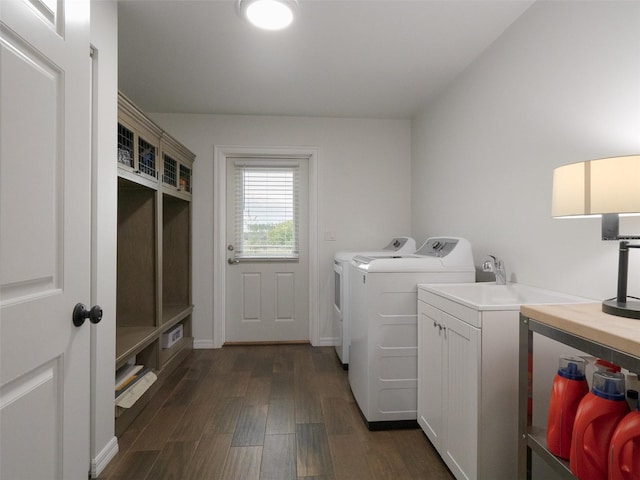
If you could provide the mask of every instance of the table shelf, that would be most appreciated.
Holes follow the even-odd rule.
[[[523,480],[532,478],[532,453],[534,452],[563,479],[576,480],[569,468],[568,462],[551,454],[546,447],[546,432],[542,429],[533,427],[529,413],[529,394],[532,380],[529,374],[530,355],[533,351],[533,334],[535,333],[554,340],[598,358],[606,360],[632,372],[640,373],[640,321],[608,315],[602,312],[600,304],[578,304],[572,305],[522,306],[520,317],[519,380],[519,421],[518,478]]]

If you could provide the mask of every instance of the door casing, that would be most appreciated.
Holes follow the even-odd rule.
[[[313,147],[272,147],[214,146],[214,203],[213,222],[214,226],[213,249],[214,269],[213,314],[213,348],[220,348],[225,341],[226,287],[225,277],[227,256],[226,245],[226,232],[227,210],[226,199],[227,157],[246,156],[307,157],[309,161],[309,209],[308,213],[309,223],[309,242],[308,246],[309,258],[309,339],[312,345],[319,345],[320,340],[318,307],[319,303],[319,280],[317,232],[317,169],[318,149]]]

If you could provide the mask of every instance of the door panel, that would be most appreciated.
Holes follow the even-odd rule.
[[[281,322],[292,322],[295,318],[295,272],[282,272],[280,273],[276,273],[276,321]]]
[[[75,328],[70,317],[76,302],[88,303],[90,292],[90,117],[89,2],[2,0],[0,4],[0,190],[0,432],[0,478],[56,479],[86,477],[89,465],[89,328]]]
[[[467,324],[452,316],[442,313],[446,323],[445,372],[444,387],[446,391],[446,409],[444,433],[444,439],[446,447],[445,462],[458,478],[477,478],[477,464],[478,419],[479,389],[478,380],[479,376],[478,367],[480,363],[480,330]]]
[[[227,251],[229,261],[226,265],[226,310],[225,341],[233,342],[305,341],[309,339],[309,327],[308,282],[309,276],[308,245],[308,159],[300,159],[301,185],[299,203],[300,212],[299,239],[299,257],[297,261],[269,259],[255,260],[245,259],[235,264],[234,255],[236,202],[241,201],[236,194],[236,184],[235,159],[227,158],[227,227],[226,231],[227,245],[232,246]]]
[[[63,376],[62,359],[59,357],[38,368],[19,377],[15,380],[2,387],[2,441],[1,445],[3,458],[2,478],[12,479],[29,478],[62,478],[61,450],[63,445],[62,430],[59,420],[63,398],[61,380]],[[40,453],[36,462],[30,457],[33,451]],[[4,465],[7,458],[21,460]],[[38,429],[40,434],[33,436],[34,424]],[[24,410],[31,412],[28,416],[23,415]],[[12,432],[8,436],[3,432]],[[25,465],[30,468],[25,472]],[[29,477],[23,476],[28,472]]]
[[[419,398],[419,422],[428,438],[437,448],[441,448],[443,440],[443,420],[442,416],[444,391],[443,364],[443,351],[444,341],[442,328],[438,328],[443,322],[440,311],[420,301],[419,328],[421,332],[419,337],[420,345],[419,349],[421,358],[419,368],[420,383]]]
[[[61,129],[59,123],[62,118],[62,92],[59,87],[62,82],[62,72],[50,64],[40,55],[18,38],[4,32],[6,36],[1,46],[2,78],[2,98],[3,120],[5,115],[9,121],[3,122],[2,163],[2,205],[21,205],[21,208],[3,209],[1,218],[2,232],[2,270],[0,274],[1,291],[3,304],[30,296],[42,297],[54,289],[59,289],[61,280],[60,217],[63,195],[63,184],[60,177],[61,168],[62,139],[55,133]],[[28,124],[17,122],[11,113],[23,110],[40,113],[31,117]],[[36,173],[32,161],[11,161],[21,157],[38,159]],[[32,252],[27,256],[14,255],[21,250]],[[25,139],[25,132],[31,132],[28,136],[28,143],[21,143],[18,139]],[[25,193],[29,191],[29,201],[23,201]]]
[[[260,321],[261,317],[260,313],[261,309],[261,273],[242,273],[242,277],[243,285],[241,298],[243,302],[242,317],[242,322],[253,321]]]

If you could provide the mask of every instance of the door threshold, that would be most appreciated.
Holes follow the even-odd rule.
[[[303,345],[310,344],[310,340],[288,340],[284,341],[252,341],[230,342],[224,342],[222,346],[251,346],[274,345]]]

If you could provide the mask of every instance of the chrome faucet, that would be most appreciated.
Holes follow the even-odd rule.
[[[494,273],[496,282],[497,284],[502,285],[506,284],[506,272],[502,261],[498,258],[490,254],[488,259],[484,262],[482,268],[484,272],[490,272]]]

